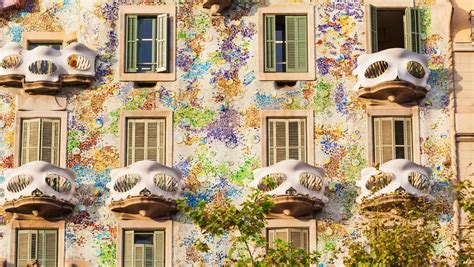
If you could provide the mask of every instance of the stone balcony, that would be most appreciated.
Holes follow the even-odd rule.
[[[172,168],[164,166],[154,161],[145,160],[137,162],[127,167],[112,170],[111,175],[111,182],[107,183],[107,187],[110,191],[110,196],[107,202],[111,210],[118,213],[123,218],[166,218],[171,216],[177,212],[176,200],[180,195],[183,187],[183,183],[181,179],[181,171]]]
[[[287,217],[289,216],[297,218],[306,217],[311,217],[316,213],[320,211],[329,200],[324,195],[324,191],[327,184],[325,172],[322,168],[315,167],[298,160],[286,160],[270,166],[254,170],[255,179],[250,185],[263,191],[272,196],[275,204],[272,213],[272,217]]]
[[[432,183],[431,176],[432,172],[430,168],[424,167],[410,161],[403,159],[396,159],[383,164],[378,168],[371,167],[365,168],[361,171],[361,179],[355,184],[362,189],[360,194],[355,201],[361,205],[361,209],[383,211],[387,211],[393,208],[399,207],[405,203],[421,200],[432,200],[432,196],[429,194]]]
[[[374,100],[396,102],[394,103],[404,104],[419,101],[425,97],[430,88],[427,83],[430,71],[427,67],[429,59],[426,55],[418,54],[402,48],[392,48],[375,53],[362,55],[357,58],[357,68],[353,71],[353,75],[357,76],[357,82],[355,86],[359,97]]]
[[[71,170],[58,167],[49,163],[41,161],[35,161],[23,165],[17,168],[5,171],[5,180],[0,186],[4,190],[4,195],[0,200],[0,204],[6,212],[14,213],[15,215],[19,215],[39,217],[49,219],[63,218],[72,212],[77,201],[74,196],[75,189],[74,174]]]
[[[62,86],[88,86],[94,81],[95,73],[95,62],[96,52],[84,45],[79,43],[73,43],[69,45],[61,50],[56,50],[46,46],[39,46],[31,50],[27,50],[17,43],[10,43],[0,48],[0,85],[21,88],[27,93],[34,94],[54,94],[60,91]]]

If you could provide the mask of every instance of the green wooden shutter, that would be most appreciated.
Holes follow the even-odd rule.
[[[46,230],[44,231],[40,231],[44,233],[43,234],[44,238],[43,237],[44,243],[43,245],[44,249],[44,255],[43,259],[44,265],[41,266],[50,267],[56,267],[57,265],[57,254],[58,248],[57,231],[51,230]]]
[[[127,72],[137,72],[137,15],[126,15],[126,34],[125,63],[125,67]]]
[[[20,267],[26,267],[29,262],[30,256],[29,258],[30,250],[30,231],[28,230],[20,230],[18,231],[17,244],[17,266]]]
[[[368,20],[370,21],[368,21],[370,29],[369,41],[371,50],[370,52],[373,53],[378,52],[378,35],[377,30],[378,32],[377,21],[377,9],[374,5],[369,5],[368,10],[368,15],[369,13]]]
[[[265,33],[265,49],[264,53],[265,67],[265,72],[275,72],[276,70],[276,46],[275,41],[276,37],[275,30],[275,26],[276,20],[275,15],[265,15],[264,29]]]
[[[420,53],[422,49],[421,42],[421,37],[420,30],[421,32],[420,14],[420,10],[416,8],[405,8],[405,43],[406,49],[410,50],[417,53]]]
[[[286,72],[307,72],[307,25],[306,16],[285,16],[286,42],[286,60],[287,64],[286,68]]]
[[[155,263],[155,267],[161,267],[165,266],[165,232],[163,231],[155,231],[154,234],[154,247]]]
[[[124,267],[133,267],[134,249],[134,232],[135,231],[131,230],[129,231],[125,231],[124,234],[124,243],[123,247]]]
[[[164,72],[168,70],[168,43],[167,39],[168,35],[168,14],[157,15],[157,27],[156,50],[156,61],[157,65],[156,72]]]

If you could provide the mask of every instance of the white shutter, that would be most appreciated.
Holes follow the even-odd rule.
[[[412,133],[411,118],[397,117],[382,117],[373,119],[373,125],[374,161],[377,164],[386,162],[398,158],[402,158],[410,160],[412,159]]]
[[[149,244],[145,244],[147,245],[144,245],[144,266],[147,267],[154,267],[154,246]]]
[[[134,232],[133,230],[131,231],[125,231],[124,234],[124,245],[123,247],[124,267],[133,267],[134,241]]]
[[[29,262],[30,256],[29,258],[30,252],[30,231],[28,230],[20,230],[18,231],[17,244],[17,266],[20,267],[26,267]]]
[[[131,164],[138,161],[145,160],[151,160],[156,161],[162,164],[165,164],[165,156],[166,154],[165,147],[166,124],[165,119],[129,119],[127,125],[128,129],[127,130],[128,135],[127,140],[127,164]]]
[[[40,160],[40,131],[41,119],[23,119],[22,122],[22,142],[21,140],[22,147],[21,164],[25,164],[29,162],[34,161]]]
[[[268,164],[272,165],[284,160],[291,159],[306,161],[306,119],[294,118],[290,118],[286,119],[268,119],[268,136],[267,140],[268,144]]]
[[[293,248],[302,248],[303,246],[303,235],[301,229],[289,229],[289,234],[290,238],[289,239]]]
[[[165,266],[165,232],[163,231],[155,231],[154,234],[154,249],[155,263],[155,267],[161,267]]]
[[[44,237],[43,239],[45,243],[43,247],[45,248],[44,253],[44,266],[47,267],[56,267],[57,265],[57,252],[58,248],[57,231],[49,230],[45,230],[44,233]]]
[[[135,244],[134,247],[134,263],[135,263],[134,267],[144,267],[144,252],[145,248],[143,244]]]
[[[156,44],[157,58],[156,63],[157,61],[157,67],[156,71],[159,72],[163,72],[167,71],[168,53],[167,54],[168,46],[167,38],[168,32],[168,16],[167,14],[157,15],[157,37]]]
[[[268,248],[274,248],[275,234],[275,230],[271,229],[269,230],[268,231],[268,235],[267,240]]]

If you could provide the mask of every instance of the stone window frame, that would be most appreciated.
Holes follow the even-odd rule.
[[[132,111],[123,111],[120,115],[120,128],[119,132],[120,138],[120,161],[121,167],[126,167],[127,151],[127,141],[126,137],[127,131],[127,119],[143,119],[147,118],[151,119],[156,118],[164,118],[166,121],[166,130],[165,141],[166,145],[165,160],[166,166],[172,167],[173,161],[173,112],[169,110],[136,110]]]
[[[366,40],[365,49],[366,53],[373,53],[371,47],[371,36],[370,31],[371,33],[370,24],[370,16],[369,18],[370,13],[369,10],[371,5],[372,5],[378,8],[402,8],[415,7],[414,1],[412,0],[393,0],[389,1],[383,0],[365,0],[364,16],[366,24],[365,29],[366,27],[365,35],[366,33]]]
[[[266,81],[297,81],[301,80],[306,81],[311,81],[316,79],[315,51],[317,47],[314,45],[315,37],[315,12],[314,5],[308,4],[296,4],[292,3],[291,5],[271,5],[258,8],[258,50],[257,57],[259,69],[258,76],[259,80]],[[304,14],[307,16],[308,30],[307,36],[308,42],[307,46],[308,48],[308,72],[300,73],[291,73],[281,72],[269,73],[265,72],[264,58],[265,58],[264,44],[265,40],[264,19],[266,14],[292,15],[297,14]]]
[[[172,258],[173,232],[173,220],[157,221],[150,219],[146,219],[144,220],[121,220],[118,222],[118,226],[117,245],[116,249],[117,253],[117,259],[116,266],[120,267],[123,266],[123,249],[124,231],[129,230],[144,231],[165,230],[165,266],[169,267],[173,265]]]
[[[312,165],[316,164],[315,163],[314,132],[314,114],[313,110],[261,110],[260,113],[261,145],[262,143],[262,167],[268,166],[268,160],[267,137],[268,133],[267,124],[267,120],[270,118],[282,118],[305,117],[307,121],[306,126],[307,145],[306,149],[307,153],[307,164]]]
[[[23,229],[54,230],[58,230],[58,245],[57,258],[58,262],[57,266],[65,266],[65,220],[54,221],[50,221],[43,219],[28,219],[24,220],[18,219],[13,219],[11,223],[9,228],[10,232],[9,253],[6,262],[16,264],[17,240],[17,231]]]
[[[62,43],[62,48],[64,48],[73,42],[77,42],[77,37],[76,32],[72,32],[67,34],[64,32],[22,32],[22,46],[26,49],[28,48],[28,44],[31,42],[43,43],[60,42]]]
[[[119,28],[118,37],[119,43],[118,47],[119,57],[119,81],[144,82],[171,81],[176,81],[176,24],[177,20],[176,13],[176,7],[172,5],[154,6],[146,5],[132,5],[128,6],[120,6],[119,11]],[[139,15],[149,15],[168,14],[169,21],[168,36],[169,40],[168,45],[168,55],[169,59],[168,66],[169,71],[160,73],[129,73],[125,72],[125,46],[126,18],[128,14]]]
[[[14,159],[15,167],[19,167],[21,163],[21,144],[22,122],[23,119],[44,118],[55,118],[60,119],[60,129],[61,131],[60,136],[59,163],[59,167],[65,168],[67,159],[67,111],[56,111],[46,110],[48,111],[40,110],[36,111],[17,111],[15,119],[16,123],[15,132],[16,130],[15,141],[15,155]]]
[[[373,152],[375,147],[374,141],[373,128],[373,117],[410,117],[412,120],[412,161],[415,163],[420,164],[421,160],[420,143],[420,123],[419,108],[418,106],[408,107],[401,106],[394,104],[392,105],[382,105],[378,106],[374,105],[368,105],[366,109],[367,113],[368,133],[368,143],[367,156],[370,167],[375,164]]]
[[[267,220],[267,223],[263,231],[263,235],[264,239],[268,242],[267,237],[268,239],[267,233],[268,229],[283,228],[307,228],[309,231],[308,235],[309,245],[309,252],[316,251],[317,247],[317,219],[307,219],[287,218],[282,219],[271,219]]]

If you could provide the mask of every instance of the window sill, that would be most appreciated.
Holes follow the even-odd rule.
[[[315,80],[315,73],[313,72],[301,73],[271,73],[259,72],[259,80],[264,81],[311,81]]]
[[[175,81],[176,79],[176,74],[173,72],[169,73],[120,73],[120,75],[119,80],[125,82],[150,82],[169,81]]]

